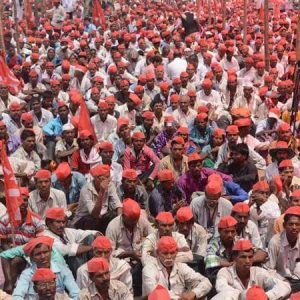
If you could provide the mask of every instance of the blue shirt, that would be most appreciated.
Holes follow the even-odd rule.
[[[67,290],[70,298],[74,299],[78,299],[79,293],[80,291],[70,270],[67,266],[56,262],[51,261],[51,270],[55,273],[56,277],[56,292],[62,294]],[[37,268],[36,264],[33,263],[30,267],[26,268],[21,274],[17,282],[16,288],[14,290],[12,295],[14,300],[24,300],[25,296],[29,296],[33,297],[38,294],[36,294],[33,288],[33,283],[31,279],[33,275]]]
[[[43,131],[45,135],[50,137],[61,136],[62,132],[62,127],[63,125],[59,116],[50,121],[43,127]]]
[[[195,144],[201,148],[202,148],[210,142],[213,130],[213,127],[209,125],[206,128],[206,130],[204,134],[200,134],[199,130],[198,129],[194,124],[191,128],[190,126],[190,135],[189,137]]]
[[[67,204],[78,202],[80,194],[81,189],[86,182],[85,177],[80,173],[72,170],[71,175],[72,173],[72,178],[68,194],[66,192],[63,185],[57,178],[55,174],[51,176],[52,186],[55,188],[64,192],[66,196],[67,202]]]
[[[84,31],[85,32],[89,33],[91,30],[95,30],[96,32],[97,28],[94,24],[90,23],[89,25],[85,26]]]
[[[240,185],[231,181],[224,181],[223,184],[224,188],[226,192],[226,195],[231,197],[230,199],[233,204],[237,203],[238,202],[242,202],[248,199],[248,195],[246,191],[240,187]]]

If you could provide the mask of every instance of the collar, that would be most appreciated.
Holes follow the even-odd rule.
[[[40,194],[38,189],[37,192],[37,197],[38,195],[36,202],[45,202],[45,204],[48,200],[49,202],[49,199],[53,199],[53,192],[51,187],[50,189],[50,193],[48,198],[46,202],[41,199]]]
[[[283,231],[281,234],[281,243],[283,247],[287,247],[291,249],[295,249],[299,249],[299,233],[298,236],[297,241],[294,247],[292,248],[291,247],[287,239],[286,232],[287,231]]]

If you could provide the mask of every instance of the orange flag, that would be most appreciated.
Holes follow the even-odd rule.
[[[104,13],[101,5],[99,1],[100,0],[94,0],[93,10],[92,14],[93,22],[96,26],[101,26],[104,30],[106,29],[106,25]]]
[[[259,10],[259,16],[260,20],[263,20],[264,18],[264,8],[262,4],[261,5],[261,6]]]
[[[0,142],[0,153],[1,163],[3,168],[4,184],[6,204],[7,210],[11,224],[15,226],[19,225],[21,222],[21,215],[19,207],[23,202],[22,196],[18,184],[11,166],[6,153],[6,147],[2,140]]]
[[[9,68],[6,63],[3,56],[0,53],[0,82],[4,82],[6,84],[10,87],[14,89],[16,93],[18,93],[20,88],[20,83],[13,73]]]

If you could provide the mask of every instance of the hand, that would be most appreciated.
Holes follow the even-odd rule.
[[[73,215],[75,213],[78,205],[78,202],[74,203],[72,203],[67,206],[69,211],[71,211]]]
[[[174,204],[173,205],[173,211],[176,212],[177,212],[178,209],[182,207],[186,206],[186,204],[185,200],[180,200],[180,201]]]
[[[100,187],[99,194],[105,194],[107,192],[109,184],[110,184],[110,179],[108,178],[104,179],[100,182]]]
[[[104,235],[100,232],[98,232],[95,234],[95,238],[100,237],[98,236],[102,236]]]
[[[196,294],[192,291],[188,291],[190,292],[185,292],[180,295],[179,300],[192,300],[196,298]]]
[[[134,260],[139,261],[141,260],[141,257],[142,255],[140,251],[132,251],[132,255],[131,256]]]
[[[146,184],[146,189],[151,191],[152,190],[154,189],[154,183],[152,179],[148,178]]]

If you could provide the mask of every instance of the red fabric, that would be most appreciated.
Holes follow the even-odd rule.
[[[93,11],[92,15],[93,21],[93,23],[97,26],[101,26],[105,31],[106,27],[105,18],[103,10],[99,1],[98,0],[94,0]]]
[[[0,80],[1,82],[6,84],[11,88],[17,93],[20,91],[20,83],[11,70],[10,70],[5,62],[4,58],[0,55]]]
[[[84,175],[88,173],[89,173],[90,167],[90,166],[91,165],[83,163],[80,156],[80,152],[81,151],[77,150],[72,154],[71,167],[75,169]]]
[[[21,222],[21,216],[19,206],[23,203],[23,199],[17,182],[15,177],[7,155],[4,143],[0,140],[1,161],[3,168],[4,185],[6,204],[7,210],[11,224],[15,226],[19,225]]]
[[[261,5],[259,12],[259,16],[260,20],[263,20],[264,18],[264,8],[262,4]]]

